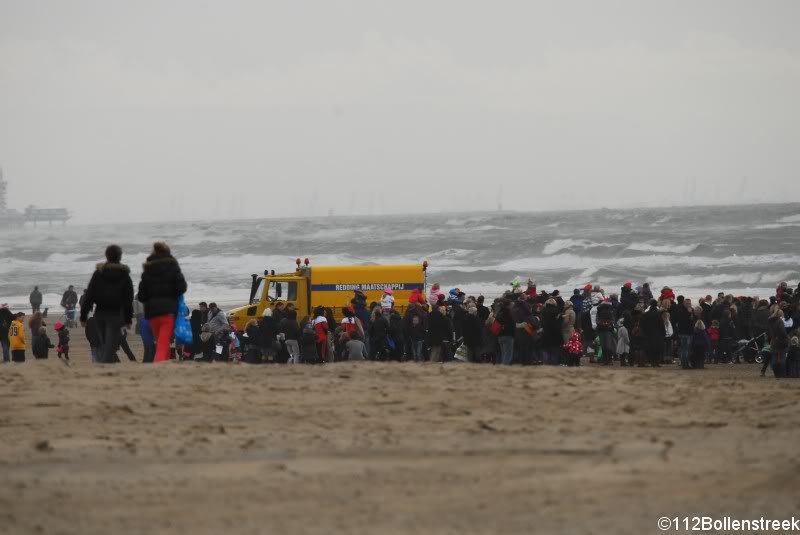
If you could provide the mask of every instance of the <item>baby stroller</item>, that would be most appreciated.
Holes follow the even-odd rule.
[[[77,328],[77,324],[76,320],[77,314],[77,309],[73,307],[74,308],[67,308],[64,313],[59,317],[59,321],[65,324],[67,328],[73,329]]]
[[[740,358],[743,358],[745,362],[763,364],[763,358],[761,350],[764,341],[760,339],[766,338],[766,333],[764,333],[749,340],[739,340],[736,348],[731,355],[731,363],[738,362]]]

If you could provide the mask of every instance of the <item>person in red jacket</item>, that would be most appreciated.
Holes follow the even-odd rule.
[[[717,350],[720,338],[719,320],[713,320],[711,325],[708,329],[708,335],[710,343],[710,349],[709,358],[707,358],[707,361],[717,363]]]
[[[659,302],[662,308],[670,308],[673,301],[675,301],[676,297],[672,289],[665,286],[662,290],[660,295]],[[669,306],[664,306],[664,301],[670,301]]]
[[[537,295],[537,287],[535,282],[530,279],[528,279],[527,284],[527,288],[524,294],[530,298],[536,299]]]
[[[317,347],[317,354],[322,361],[327,361],[327,340],[329,327],[328,326],[328,322],[325,316],[325,311],[323,307],[317,307],[314,311],[315,318],[313,319],[312,324],[316,335]]]

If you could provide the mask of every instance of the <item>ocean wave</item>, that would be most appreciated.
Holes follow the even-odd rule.
[[[599,243],[584,239],[578,239],[566,238],[564,239],[556,239],[546,244],[542,251],[543,254],[548,255],[552,255],[561,251],[573,249],[585,249],[597,247],[616,247],[621,244],[605,243]]]
[[[780,223],[800,223],[800,214],[795,214],[797,215],[787,216],[783,217],[777,220]]]
[[[656,255],[615,258],[595,258],[569,254],[559,254],[546,257],[529,257],[510,260],[494,266],[484,266],[476,269],[494,269],[504,271],[517,271],[521,272],[550,271],[569,269],[604,268],[622,268],[623,270],[640,269],[648,270],[668,268],[672,270],[689,267],[702,268],[715,267],[719,268],[740,266],[768,268],[778,265],[794,266],[800,263],[800,255],[775,254],[757,255],[734,255],[721,258],[702,256],[682,256]],[[474,269],[465,266],[465,270]]]
[[[656,244],[648,242],[635,242],[628,245],[627,249],[629,250],[646,252],[663,253],[688,254],[696,250],[701,244],[687,244],[683,245],[671,244]]]
[[[761,230],[766,230],[786,228],[793,228],[800,227],[800,223],[788,222],[783,223],[778,223],[766,224],[758,225],[753,228]]]

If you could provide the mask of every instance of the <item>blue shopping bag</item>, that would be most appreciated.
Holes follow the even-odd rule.
[[[188,307],[186,306],[184,296],[180,295],[178,302],[178,307],[176,315],[175,326],[174,332],[176,343],[187,345],[193,343],[193,336],[190,322],[187,318],[189,311]]]

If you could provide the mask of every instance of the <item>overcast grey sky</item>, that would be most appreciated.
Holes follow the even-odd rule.
[[[12,204],[72,207],[79,219],[139,220],[273,215],[495,209],[501,184],[505,209],[520,209],[800,200],[797,178],[800,167],[800,0],[588,0],[584,1],[356,0],[285,1],[115,0],[0,0],[0,162],[11,185]]]

